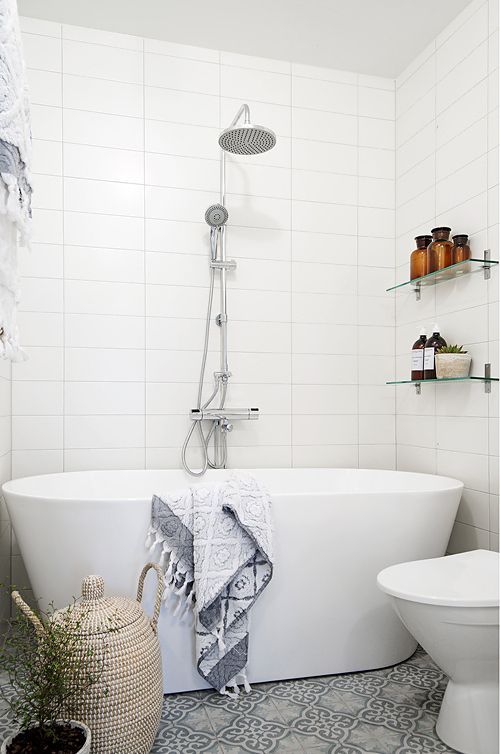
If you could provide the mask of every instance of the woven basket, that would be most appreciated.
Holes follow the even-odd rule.
[[[93,651],[93,667],[98,673],[104,669],[98,682],[86,690],[81,699],[72,704],[71,715],[89,726],[92,736],[90,754],[149,754],[154,742],[160,719],[163,699],[162,669],[160,648],[156,633],[164,584],[161,569],[153,564],[146,564],[140,576],[136,600],[120,597],[108,598],[104,597],[104,582],[101,576],[88,576],[82,583],[82,600],[72,608],[72,621],[78,624],[79,633],[85,635]],[[145,577],[150,568],[157,570],[158,586],[153,617],[149,619],[140,605]],[[42,631],[43,627],[20,596],[16,594],[15,601],[25,614],[32,619],[38,631]],[[57,621],[58,610],[51,619]]]

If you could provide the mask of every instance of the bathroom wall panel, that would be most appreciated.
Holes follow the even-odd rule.
[[[292,450],[292,465],[296,467],[315,468],[329,467],[348,468],[358,468],[359,462],[359,445],[331,445],[324,444],[298,445],[294,444]]]
[[[292,83],[292,104],[296,107],[347,114],[358,114],[358,99],[359,93],[356,85],[338,83],[317,79],[305,79],[295,74]],[[362,113],[368,115],[371,113]]]
[[[42,35],[39,33],[33,34],[22,31],[22,42],[26,64],[28,68],[39,71],[46,71],[61,72],[61,43],[60,39]]]
[[[139,51],[143,49],[143,39],[136,36],[71,25],[63,24],[60,33],[64,39],[66,39],[94,44],[106,45],[110,47],[115,48]],[[45,33],[42,30],[38,33]]]
[[[179,91],[147,86],[144,90],[144,113],[146,118],[161,121],[168,121],[174,118],[175,122],[205,126],[217,127],[219,123],[219,97],[212,95]],[[135,115],[136,113],[130,112],[124,114]]]
[[[34,174],[62,175],[62,144],[40,139],[32,139],[32,160],[33,170]]]
[[[88,43],[69,40],[63,40],[62,50],[64,62],[64,72],[71,75],[84,76],[132,84],[143,84],[143,56],[141,50],[128,50],[96,44],[90,47]]]
[[[132,83],[126,83],[110,80],[93,78],[85,76],[76,76],[64,72],[63,77],[63,98],[66,107],[116,115],[121,115],[141,118],[143,114],[143,90],[141,85]]]
[[[362,116],[385,119],[394,120],[395,114],[395,100],[392,87],[386,91],[380,88],[374,88],[362,85],[364,82],[360,80],[360,84],[358,94],[358,113]]]
[[[358,140],[361,147],[383,148],[391,150],[394,149],[395,137],[395,124],[393,120],[376,119],[367,117],[358,117]]]
[[[145,53],[152,53],[203,61],[215,63],[219,62],[219,52],[215,50],[192,46],[179,44],[162,40],[158,40],[146,38],[137,42],[143,44]]]
[[[498,68],[498,1],[474,0],[396,82],[397,120],[397,242],[396,279],[407,277],[408,256],[413,247],[413,234],[428,232],[433,225],[450,225],[455,232],[469,232],[472,254],[480,257],[487,247],[498,260],[498,122],[488,114],[495,112],[498,102],[496,72]],[[444,473],[464,480],[466,487],[450,544],[451,552],[483,547],[498,548],[498,518],[494,503],[498,481],[498,385],[493,383],[491,394],[486,394],[481,385],[471,384],[424,386],[420,397],[400,387],[397,397],[397,445],[398,469]],[[482,374],[485,362],[491,362],[494,375],[498,373],[498,308],[490,303],[498,301],[498,273],[496,269],[487,283],[479,272],[423,291],[422,301],[416,303],[412,292],[396,295],[396,334],[397,376],[403,379],[408,375],[408,351],[421,323],[428,327],[436,320],[448,343],[462,342],[473,358],[472,374]]]
[[[112,148],[82,144],[66,143],[64,147],[64,173],[68,178],[87,179],[94,179],[104,181],[113,181],[137,184],[144,184],[144,157],[140,152],[129,149]],[[121,127],[120,121],[116,126]]]
[[[396,469],[396,450],[393,441],[385,445],[381,443],[372,444],[368,445],[360,444],[359,449],[358,463],[360,468],[387,469]]]
[[[235,98],[246,101],[254,99],[264,102],[281,105],[291,105],[290,76],[263,70],[250,69],[222,64],[220,68],[220,93],[222,97]]]
[[[52,72],[42,71],[33,71],[31,75],[31,82],[34,92],[31,96],[32,104],[59,107],[62,105],[61,74]]]
[[[91,469],[102,470],[114,469],[119,470],[135,469],[143,467],[143,462],[144,452],[143,448],[90,448],[81,448],[77,449],[68,449],[64,451],[63,467],[65,471],[79,471]]]
[[[144,121],[138,118],[97,112],[91,112],[64,107],[64,124],[65,140],[64,149],[77,154],[79,150],[73,149],[73,145],[84,145],[109,148],[116,150],[120,149],[135,150],[141,153],[143,148],[144,134]],[[112,170],[106,177],[111,178],[115,177]],[[120,152],[113,153],[120,159]],[[91,158],[88,165],[92,165]]]

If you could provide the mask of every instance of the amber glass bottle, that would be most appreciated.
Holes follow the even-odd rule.
[[[429,235],[423,235],[415,237],[416,249],[410,254],[410,279],[412,280],[423,276],[427,274],[427,249],[433,238]]]
[[[439,328],[439,324],[434,324],[432,330],[432,334],[425,344],[424,361],[424,379],[436,379],[435,358],[436,351],[442,347],[447,345],[446,341],[440,336]]]
[[[440,227],[432,229],[432,241],[429,245],[427,251],[427,273],[431,273],[443,269],[452,264],[452,253],[453,243],[449,239],[451,228],[447,227]]]
[[[468,235],[464,234],[453,236],[453,243],[454,243],[452,251],[453,264],[457,264],[465,261],[470,259],[471,253],[470,247],[468,244]]]
[[[412,345],[411,364],[411,380],[424,380],[424,358],[427,336],[425,328],[421,328],[418,340]]]

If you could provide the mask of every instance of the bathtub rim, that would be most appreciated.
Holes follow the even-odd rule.
[[[344,488],[336,489],[311,489],[307,490],[269,489],[271,495],[285,495],[293,497],[304,495],[312,495],[319,497],[345,495],[360,495],[373,496],[383,494],[389,495],[402,494],[434,494],[464,489],[463,481],[448,476],[395,470],[377,469],[355,469],[340,467],[303,467],[288,468],[236,469],[223,470],[229,473],[234,472],[249,473],[257,476],[262,472],[291,474],[329,472],[350,472],[354,474],[359,472],[370,475],[387,475],[396,476],[406,480],[417,479],[428,482],[432,480],[436,483],[420,488],[415,484],[388,489],[381,485],[355,489]],[[72,488],[65,494],[63,487],[59,490],[50,489],[43,491],[23,489],[23,483],[32,484],[40,480],[47,482],[61,477],[66,479],[89,475],[105,480],[107,476],[160,474],[182,472],[182,469],[96,469],[56,472],[45,474],[31,475],[10,480],[1,485],[1,489],[5,497],[27,498],[31,500],[47,500],[71,503],[93,500],[109,503],[140,503],[150,498],[140,495],[110,495],[104,484],[102,492],[94,492],[88,495],[84,490],[76,496]],[[188,480],[184,483],[172,485],[171,490],[177,490],[190,485]],[[203,480],[193,478],[192,484],[197,485],[203,484]],[[209,483],[217,481],[208,479]]]

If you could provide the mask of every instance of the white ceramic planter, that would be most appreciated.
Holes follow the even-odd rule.
[[[68,724],[74,727],[80,728],[86,736],[85,742],[83,746],[76,754],[90,754],[91,746],[91,732],[89,728],[84,724],[76,721],[68,721],[64,724]],[[18,731],[11,736],[3,742],[0,750],[0,754],[7,754],[7,747],[11,744],[13,740],[18,734]]]
[[[458,353],[445,353],[441,354],[437,353],[435,357],[436,371],[436,375],[438,379],[451,378],[463,378],[468,376],[471,363],[471,356],[466,353],[462,354]]]

